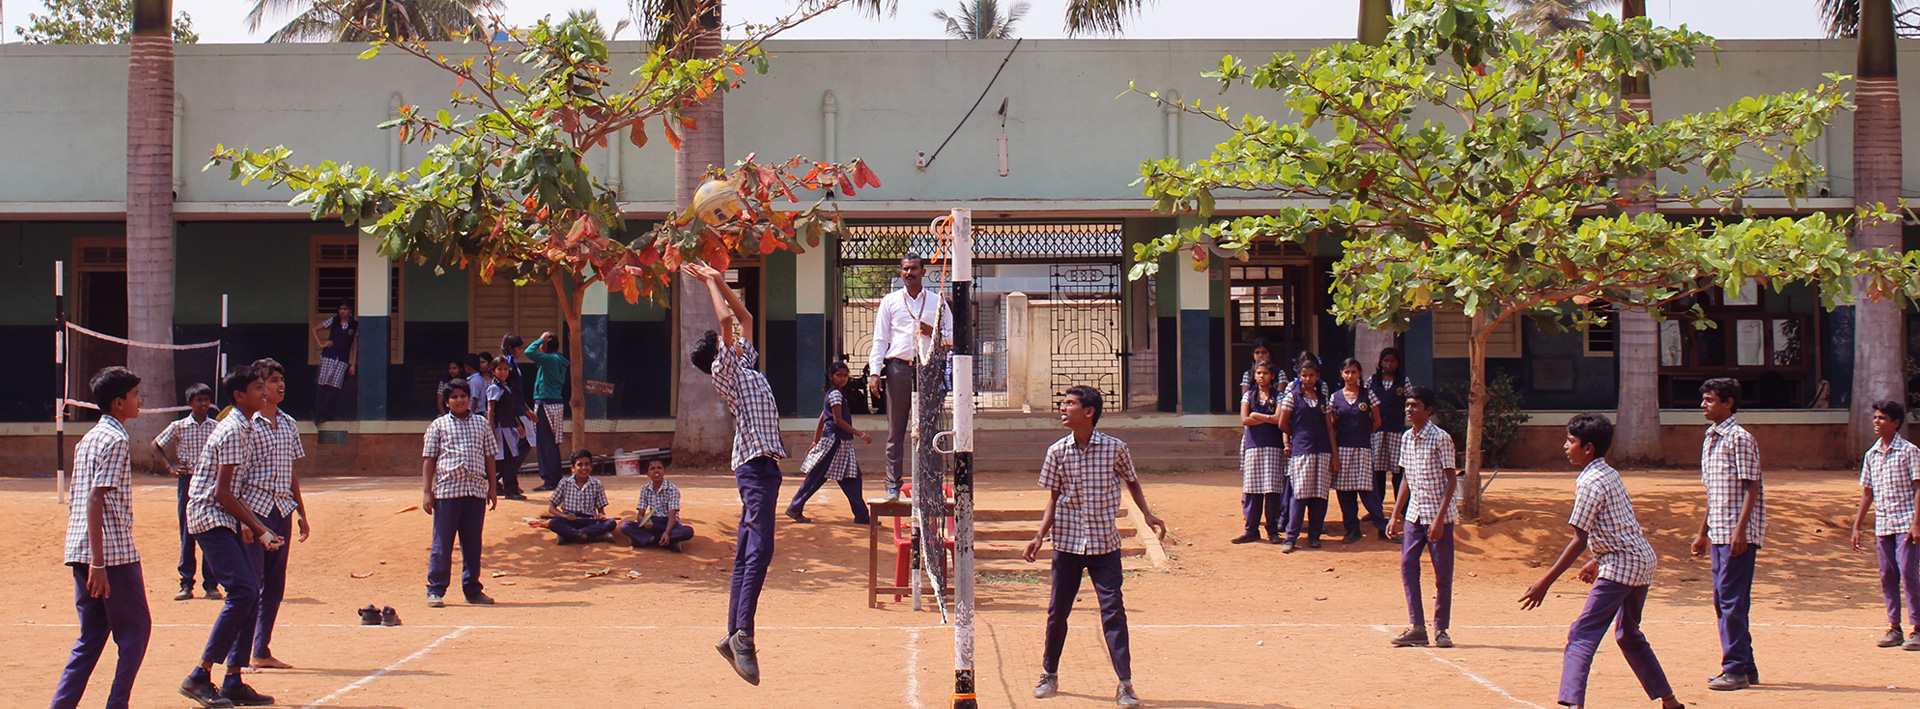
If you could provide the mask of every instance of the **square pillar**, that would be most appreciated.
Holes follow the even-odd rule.
[[[391,275],[392,264],[380,251],[380,239],[363,231],[358,236],[355,303],[359,326],[357,343],[358,419],[376,421],[388,419],[388,394],[390,339]]]
[[[581,334],[583,373],[586,379],[594,381],[608,381],[608,291],[604,282],[596,282],[588,287],[582,299],[581,312]],[[598,396],[588,393],[585,397],[588,419],[606,419],[609,402],[606,397]],[[575,386],[584,387],[586,382],[576,382]]]

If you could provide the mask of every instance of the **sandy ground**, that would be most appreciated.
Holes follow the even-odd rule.
[[[398,511],[418,501],[417,479],[315,478],[305,483],[315,536],[294,549],[290,585],[273,651],[298,669],[261,672],[250,683],[289,706],[362,707],[687,706],[949,707],[952,687],[952,634],[935,613],[912,611],[906,602],[865,607],[865,529],[852,525],[835,489],[824,489],[811,508],[814,525],[778,524],[777,552],[759,616],[763,686],[743,684],[710,647],[723,633],[736,497],[728,478],[691,472],[678,477],[697,536],[683,555],[610,544],[557,548],[546,533],[520,523],[543,506],[507,500],[488,518],[485,581],[498,606],[425,608],[423,583],[430,522],[422,513]],[[1149,500],[1171,525],[1169,568],[1137,572],[1126,581],[1136,685],[1148,707],[1553,707],[1566,628],[1583,603],[1585,587],[1568,575],[1541,609],[1522,613],[1514,601],[1565,543],[1572,474],[1508,472],[1490,488],[1490,521],[1461,528],[1452,649],[1394,649],[1386,641],[1407,624],[1394,546],[1373,540],[1282,556],[1277,546],[1226,544],[1239,527],[1237,472],[1146,475]],[[1704,689],[1719,660],[1706,563],[1685,553],[1703,501],[1695,473],[1636,471],[1627,478],[1641,518],[1662,560],[1647,612],[1646,630],[1681,698],[1693,707],[1913,706],[1920,701],[1920,654],[1873,647],[1885,620],[1871,555],[1846,548],[1846,525],[1858,495],[1851,472],[1769,472],[1769,545],[1761,553],[1753,635],[1767,685],[1734,694]],[[6,706],[43,706],[76,632],[70,574],[59,562],[65,515],[48,479],[0,479],[0,565],[0,641],[12,649],[0,662]],[[1115,680],[1104,654],[1091,587],[1083,587],[1062,667],[1062,697],[1039,703],[1028,694],[1038,673],[1046,590],[1041,575],[998,571],[983,577],[976,662],[981,706],[1110,707]],[[137,707],[185,706],[174,688],[198,655],[219,603],[171,601],[177,545],[171,480],[142,477],[135,498],[138,535],[156,627],[135,698]],[[1592,706],[1650,706],[1614,647],[1604,645],[1592,671]],[[1027,474],[982,477],[982,507],[1037,507],[1043,500]],[[355,607],[395,605],[405,626],[358,627]],[[630,507],[644,478],[607,478],[615,509]],[[84,706],[102,705],[113,661],[108,650]]]

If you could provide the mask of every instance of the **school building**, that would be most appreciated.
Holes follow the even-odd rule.
[[[1342,247],[1336,239],[1255,250],[1251,261],[1216,262],[1203,272],[1170,260],[1156,277],[1127,280],[1133,246],[1195,219],[1155,213],[1133,184],[1143,159],[1206,157],[1225,129],[1123,92],[1132,84],[1279,119],[1288,113],[1274,92],[1241,88],[1222,95],[1201,74],[1227,53],[1252,59],[1315,48],[1319,41],[1188,40],[963,41],[773,41],[772,72],[726,96],[726,154],[868,160],[886,186],[839,199],[852,234],[802,254],[783,252],[739,261],[727,275],[757,312],[763,366],[795,431],[811,432],[827,361],[865,362],[873,312],[903,251],[931,252],[928,221],[959,206],[974,211],[980,403],[992,410],[982,428],[1049,427],[1053,396],[1070,383],[1091,383],[1108,394],[1115,425],[1216,431],[1218,439],[1237,438],[1238,381],[1256,337],[1274,341],[1282,358],[1307,349],[1335,362],[1352,352],[1352,332],[1329,316],[1328,274]],[[426,152],[374,127],[406,104],[439,107],[453,84],[447,74],[396,52],[361,61],[357,44],[184,45],[177,48],[175,342],[222,339],[237,362],[268,355],[292,366],[289,412],[310,419],[317,354],[309,330],[350,297],[362,321],[358,372],[341,404],[349,440],[388,435],[416,442],[448,363],[471,351],[497,351],[501,334],[563,330],[553,288],[483,282],[474,272],[386,260],[366,236],[286,204],[292,193],[229,181],[225,170],[200,171],[212,145],[289,146],[297,163],[331,160],[400,169]],[[0,455],[25,473],[41,469],[59,384],[52,355],[54,262],[66,262],[67,314],[77,324],[111,334],[126,334],[124,199],[127,56],[125,47],[0,44],[0,210],[0,338],[10,344],[0,385]],[[1661,400],[1670,426],[1695,426],[1698,381],[1734,375],[1748,386],[1749,425],[1833,429],[1845,421],[1852,364],[1851,315],[1823,312],[1811,288],[1710,294],[1701,306],[1720,327],[1698,331],[1671,321],[1661,338]],[[612,396],[587,396],[599,447],[667,445],[673,428],[677,343],[671,308],[597,292],[587,298],[583,334],[588,379],[612,383]],[[1655,117],[1720,107],[1746,95],[1808,88],[1854,66],[1852,41],[1728,41],[1697,69],[1665,71],[1653,83]],[[1512,376],[1542,433],[1574,410],[1612,410],[1617,392],[1613,332],[1601,329],[1549,337],[1517,318],[1495,339],[1490,371]],[[589,168],[620,191],[631,230],[643,229],[672,209],[672,152],[658,139],[641,150],[615,142],[589,156]],[[1466,380],[1465,318],[1439,312],[1418,318],[1399,340],[1416,384]],[[1794,203],[1762,195],[1749,202],[1765,214],[1851,209],[1851,115],[1841,115],[1817,150],[1832,174],[1824,194]],[[1286,203],[1268,196],[1220,196],[1221,215],[1258,213]],[[75,350],[74,376],[125,356],[108,345]],[[209,355],[179,357],[180,385],[215,376]],[[616,65],[637,65],[637,44],[616,43]],[[1920,157],[1909,157],[1905,185],[1920,190]],[[1920,106],[1920,90],[1908,81],[1903,104]],[[222,296],[230,303],[228,328],[219,326]]]

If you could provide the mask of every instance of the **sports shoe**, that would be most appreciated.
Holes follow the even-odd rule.
[[[173,601],[183,601],[193,599],[192,585],[183,585],[173,597]]]
[[[226,708],[234,706],[232,701],[221,696],[219,688],[212,684],[209,677],[205,678],[199,677],[205,672],[197,669],[187,679],[182,682],[178,690],[180,694],[206,709]]]
[[[1448,634],[1445,630],[1437,630],[1434,639],[1434,646],[1441,648],[1450,648],[1455,645]]]
[[[1425,626],[1414,626],[1392,639],[1391,643],[1393,647],[1427,646],[1429,641]]]
[[[1318,549],[1322,547],[1321,539],[1316,535],[1310,535],[1308,538],[1307,545],[1309,548]]]
[[[1283,554],[1291,554],[1296,550],[1296,546],[1294,540],[1286,540],[1281,543]]]
[[[482,592],[465,595],[466,604],[473,605],[491,605],[495,604],[495,600],[483,593]]]
[[[1243,544],[1260,541],[1262,537],[1255,531],[1248,531],[1230,540],[1231,544]]]
[[[505,499],[519,501],[524,501],[528,499],[524,494],[517,492],[509,493],[504,495]]]
[[[381,624],[381,610],[370,604],[357,610],[360,620],[362,626],[375,626]]]
[[[900,483],[888,482],[885,485],[885,493],[884,500],[887,502],[896,502],[900,500]]]
[[[1917,630],[1916,632],[1908,636],[1907,640],[1902,646],[1903,649],[1909,651],[1920,651],[1920,630]],[[1757,682],[1757,673],[1753,681]]]
[[[1906,639],[1902,630],[1898,627],[1894,627],[1887,632],[1877,643],[1877,647],[1886,648],[1900,646],[1904,643]]]
[[[204,597],[208,600],[224,600],[224,596],[218,586],[209,586],[205,588]]]
[[[1362,535],[1358,530],[1348,532],[1343,538],[1341,543],[1345,544],[1352,544],[1362,539]]]
[[[786,516],[797,523],[809,523],[812,521],[803,515],[799,509],[790,507],[785,510]]]
[[[1119,682],[1116,692],[1115,706],[1125,708],[1136,708],[1141,706],[1140,701],[1135,693],[1131,681],[1124,681]]]
[[[431,608],[441,608],[445,606],[445,603],[443,597],[439,595],[429,594],[427,598],[427,606]]]
[[[531,490],[533,492],[550,492],[555,490],[557,486],[546,484],[536,487]]]
[[[756,686],[760,683],[759,669],[757,663],[757,652],[751,635],[742,630],[723,639],[716,647],[722,656],[727,659],[739,676],[750,684]]]
[[[231,702],[231,706],[266,706],[275,704],[273,696],[260,694],[243,682],[237,681],[223,683],[219,696]]]
[[[1032,692],[1033,696],[1038,699],[1050,698],[1056,696],[1058,692],[1058,678],[1056,673],[1043,673]]]
[[[402,623],[393,607],[387,606],[382,609],[379,613],[379,624],[386,627],[391,627],[400,626]]]
[[[1710,679],[1708,685],[1709,690],[1720,691],[1732,691],[1745,689],[1751,686],[1751,681],[1744,675],[1733,673],[1723,672],[1722,674]]]

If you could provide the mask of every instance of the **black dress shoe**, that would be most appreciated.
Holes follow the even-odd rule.
[[[382,616],[381,611],[373,605],[369,605],[357,610],[363,626],[376,626],[381,624]]]
[[[393,627],[401,625],[402,623],[393,607],[387,606],[382,609],[379,613],[379,624],[388,627]]]
[[[1316,536],[1309,536],[1307,543],[1308,547],[1316,549],[1321,548],[1322,545],[1320,539]]]
[[[785,510],[786,516],[797,523],[809,523],[812,521],[803,515],[799,509],[790,507]]]
[[[470,605],[492,605],[496,603],[492,598],[483,593],[476,593],[474,594],[466,594],[465,599],[466,603]]]
[[[233,682],[223,686],[220,691],[220,696],[231,702],[231,706],[266,706],[275,704],[273,696],[260,694],[243,682]]]
[[[1261,537],[1257,532],[1249,531],[1230,540],[1231,544],[1242,544],[1260,541]]]
[[[216,709],[234,706],[233,702],[221,696],[219,689],[211,683],[210,679],[197,679],[191,675],[179,686],[179,693],[205,709]]]
[[[1342,542],[1344,544],[1352,544],[1362,539],[1362,535],[1358,530],[1349,532],[1343,537]]]

